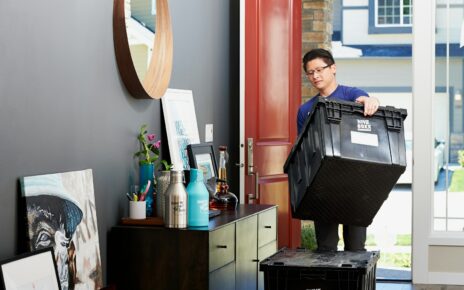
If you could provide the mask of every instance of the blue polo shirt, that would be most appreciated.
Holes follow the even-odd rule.
[[[362,90],[355,87],[351,87],[340,85],[338,85],[335,91],[329,96],[326,97],[329,99],[349,101],[355,101],[358,97],[363,96],[369,96],[366,92]],[[298,135],[301,131],[306,119],[308,116],[313,106],[317,100],[320,94],[318,94],[312,98],[308,101],[301,105],[298,111],[297,117],[297,121]]]

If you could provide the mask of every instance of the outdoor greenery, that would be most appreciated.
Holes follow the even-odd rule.
[[[375,236],[372,234],[367,234],[366,241],[365,245],[368,246],[377,246],[376,239],[375,241]]]
[[[411,246],[411,234],[399,234],[396,236],[396,240],[395,245],[398,246]]]
[[[464,167],[464,150],[459,150],[458,153],[458,161],[461,167]]]
[[[452,192],[464,192],[464,170],[462,167],[461,169],[455,170],[452,176],[449,191]],[[460,157],[461,158],[461,154]],[[461,163],[461,159],[460,160]]]
[[[411,253],[385,253],[381,252],[380,255],[380,259],[378,262],[378,266],[394,267],[409,268],[411,267]]]
[[[301,231],[301,241],[302,245],[301,246],[307,249],[312,250],[316,250],[317,248],[317,244],[316,240],[315,231],[313,223],[305,223],[307,224],[303,224]]]
[[[412,267],[411,266],[411,253],[386,253],[381,251],[381,255],[378,264],[385,267],[408,268]],[[306,222],[302,224],[301,237],[301,246],[307,249],[313,250],[317,250],[317,245],[314,226],[312,222]],[[400,234],[396,236],[396,246],[411,246],[411,234]],[[366,246],[377,246],[377,243],[374,234],[368,234],[366,238]],[[338,245],[339,248],[343,248],[343,239],[341,238]],[[340,238],[342,235],[340,232]]]

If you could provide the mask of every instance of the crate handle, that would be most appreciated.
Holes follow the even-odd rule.
[[[325,112],[326,110],[327,119],[332,123],[340,123],[341,119],[341,112],[342,108],[341,104],[334,102],[330,101],[326,101]]]
[[[388,130],[397,131],[399,132],[402,129],[403,125],[403,117],[401,113],[397,111],[394,107],[388,106],[383,110],[383,114],[386,122],[387,128]]]
[[[341,264],[341,267],[347,268],[351,268],[354,266],[351,264],[347,264],[343,263],[345,264]]]
[[[306,273],[300,273],[300,277],[301,279],[316,280],[322,280],[326,279],[326,273],[308,273],[304,272]]]

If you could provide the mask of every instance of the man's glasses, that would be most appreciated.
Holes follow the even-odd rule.
[[[307,71],[306,74],[309,77],[313,77],[315,73],[320,74],[321,74],[323,70],[331,66],[333,64],[328,64],[330,65],[327,65],[323,67],[315,68],[317,69]]]

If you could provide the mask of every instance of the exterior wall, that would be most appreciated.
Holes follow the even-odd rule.
[[[360,58],[340,59],[334,56],[337,64],[337,81],[342,84],[359,87],[386,87],[390,88],[401,87],[408,87],[411,92],[412,75],[411,70],[411,58]]]
[[[391,32],[389,33],[369,33],[369,12],[374,13],[374,0],[335,0],[335,4],[334,11],[341,11],[341,24],[335,21],[334,26],[335,30],[342,31],[342,38],[344,45],[386,45],[411,44],[412,40],[412,35],[407,27],[397,29],[398,33]],[[461,26],[456,21],[446,22],[446,19],[462,19],[464,12],[464,5],[461,3],[451,3],[448,11],[446,5],[442,4],[437,6],[437,20],[436,43],[445,43],[448,36],[451,43],[460,43]],[[449,24],[449,37],[446,29]]]
[[[341,0],[343,1],[343,5],[349,7],[363,6],[367,6],[369,2],[369,0]]]
[[[412,35],[408,33],[404,34],[369,34],[369,6],[357,7],[350,7],[350,8],[343,6],[343,22],[342,37],[344,45],[384,45],[407,44],[412,44]]]

